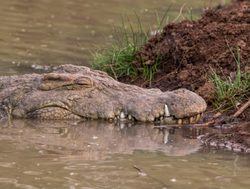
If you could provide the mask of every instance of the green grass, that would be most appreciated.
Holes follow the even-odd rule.
[[[145,65],[142,61],[140,65],[134,65],[133,62],[136,58],[136,55],[139,50],[148,40],[150,36],[150,31],[152,31],[152,28],[144,29],[140,18],[135,12],[137,23],[133,25],[131,21],[127,17],[126,22],[122,19],[122,27],[115,27],[113,33],[114,39],[114,43],[110,48],[102,49],[92,54],[93,58],[92,68],[104,71],[116,79],[118,79],[124,76],[128,76],[132,78],[136,77],[141,72],[145,80],[151,82],[157,70],[159,64],[157,59],[153,65]],[[165,11],[164,15],[160,17],[158,13],[155,14],[156,19],[157,27],[156,31],[161,30],[164,23],[167,19],[167,15],[170,7]]]
[[[138,72],[133,62],[135,60],[136,54],[141,46],[146,43],[148,37],[146,33],[142,30],[141,25],[139,25],[139,31],[135,29],[129,21],[129,29],[125,25],[124,20],[122,20],[122,27],[118,27],[114,28],[113,37],[114,35],[114,43],[112,46],[105,49],[102,49],[94,53],[93,54],[93,62],[92,66],[94,69],[98,69],[106,72],[110,75],[116,79],[124,76],[128,76],[133,77],[137,76]],[[139,24],[141,23],[138,21]]]
[[[154,78],[154,76],[157,72],[159,65],[159,61],[160,60],[156,59],[154,64],[150,65],[148,65],[142,64],[143,68],[142,68],[144,79],[144,80],[149,81],[149,86],[151,86],[153,78]]]
[[[237,56],[235,56],[234,52],[233,54],[237,67],[234,78],[229,77],[225,78],[224,79],[217,74],[212,70],[213,73],[211,78],[215,87],[215,99],[213,103],[214,105],[218,110],[225,111],[229,109],[237,107],[238,104],[241,103],[248,98],[249,93],[250,81],[250,74],[242,72],[240,66],[241,66],[240,57],[240,53],[238,49],[237,50]]]
[[[92,65],[93,68],[107,72],[108,74],[116,79],[120,78],[124,76],[129,76],[133,77],[137,76],[138,72],[134,65],[133,66],[132,62],[135,58],[136,53],[138,49],[137,47],[132,44],[122,47],[112,46],[111,48],[97,52],[93,54],[94,63]]]

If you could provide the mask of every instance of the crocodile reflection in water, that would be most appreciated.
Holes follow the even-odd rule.
[[[166,130],[161,130],[153,128],[153,124],[136,125],[131,127],[120,128],[114,123],[95,121],[89,121],[73,124],[72,121],[64,121],[60,120],[56,121],[52,120],[13,120],[13,127],[0,128],[0,140],[5,140],[12,141],[23,147],[34,146],[38,149],[50,154],[81,155],[81,159],[84,158],[93,160],[106,158],[108,154],[132,154],[135,150],[158,151],[167,155],[180,156],[189,154],[195,152],[201,148],[199,140],[183,138],[183,128]],[[169,136],[165,136],[167,132]]]

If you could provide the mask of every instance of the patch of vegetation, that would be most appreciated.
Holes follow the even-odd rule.
[[[132,62],[135,58],[136,53],[138,49],[137,48],[137,47],[132,44],[122,47],[112,46],[111,48],[103,50],[99,52],[95,52],[93,55],[94,63],[93,61],[92,67],[95,69],[101,70],[106,72],[110,75],[116,79],[125,76],[135,77],[137,74],[137,70],[133,64],[132,63]]]
[[[94,69],[98,69],[106,72],[110,75],[116,79],[126,76],[133,78],[137,76],[140,71],[143,75],[144,79],[151,83],[154,76],[157,71],[158,65],[158,60],[155,61],[155,64],[151,65],[146,65],[142,62],[142,68],[138,69],[132,62],[136,59],[136,55],[140,48],[146,43],[150,36],[152,31],[152,27],[144,31],[140,17],[135,13],[137,20],[136,26],[132,25],[129,19],[127,19],[129,26],[125,25],[124,19],[122,19],[122,26],[114,28],[113,37],[114,35],[114,45],[106,49],[103,49],[93,53],[93,62],[92,66]],[[157,26],[156,32],[160,31],[164,23],[167,19],[167,15],[170,8],[170,6],[161,18],[156,12],[156,19],[158,27]]]
[[[149,86],[151,86],[151,84],[152,80],[158,69],[159,63],[159,59],[156,59],[154,64],[150,65],[142,64],[143,68],[142,68],[144,79],[144,80],[149,81]]]
[[[240,66],[241,66],[240,57],[240,52],[238,48],[237,50],[237,55],[233,54],[237,67],[236,71],[233,77],[224,78],[224,79],[217,74],[212,70],[213,73],[211,78],[215,87],[215,95],[214,106],[218,109],[224,111],[232,108],[237,107],[238,104],[242,102],[248,98],[250,83],[250,74],[242,72]]]

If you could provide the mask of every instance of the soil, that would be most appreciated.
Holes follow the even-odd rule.
[[[139,69],[148,64],[148,66],[158,63],[158,70],[155,75],[150,87],[159,88],[164,91],[168,90],[172,90],[183,87],[200,94],[207,102],[210,106],[215,94],[213,84],[210,80],[212,69],[221,76],[230,76],[234,75],[236,68],[235,56],[239,51],[241,60],[241,69],[246,72],[250,72],[250,0],[237,0],[226,6],[219,6],[213,9],[205,11],[200,19],[196,21],[191,21],[187,20],[179,23],[172,23],[165,26],[162,33],[158,34],[150,39],[147,44],[141,48],[137,55],[136,61],[132,62]],[[227,140],[236,143],[240,143],[250,148],[250,124],[239,124],[233,129],[228,130],[229,133],[236,133],[229,138],[227,132],[226,136]],[[131,83],[144,87],[149,87],[149,82],[144,82],[142,75]],[[239,123],[243,121],[250,121],[250,111],[248,108],[238,119]],[[218,141],[226,135],[221,134],[215,137]],[[224,118],[228,116],[223,114]],[[212,136],[210,132],[210,137]]]

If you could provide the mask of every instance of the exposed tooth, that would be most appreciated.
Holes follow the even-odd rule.
[[[163,110],[160,112],[160,116],[164,116],[165,115],[165,111]]]
[[[195,118],[194,117],[190,117],[189,120],[190,123],[194,123],[195,122]]]
[[[150,117],[149,115],[147,119],[149,120],[147,121],[153,122],[155,118],[154,117],[150,115]]]
[[[114,119],[115,117],[115,116],[114,112],[108,112],[106,116],[111,119]]]
[[[201,117],[201,115],[199,114],[197,114],[196,118],[196,122],[197,120],[198,122]]]
[[[165,104],[165,116],[168,117],[170,116],[170,114],[168,106]]]
[[[173,119],[173,117],[164,117],[164,123],[167,124],[176,124],[176,120]]]
[[[132,117],[129,113],[128,118],[130,120],[132,120]]]
[[[183,119],[183,124],[189,124],[190,123],[188,118],[184,118],[186,119]]]
[[[154,117],[159,119],[161,115],[159,114],[161,113],[156,113],[154,116]]]
[[[180,125],[184,122],[183,121],[182,119],[178,119],[177,123]]]
[[[125,119],[125,115],[124,112],[121,112],[120,115],[120,119]]]

